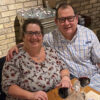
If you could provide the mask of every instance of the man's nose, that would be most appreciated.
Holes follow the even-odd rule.
[[[65,23],[65,24],[69,24],[69,22],[66,18]]]

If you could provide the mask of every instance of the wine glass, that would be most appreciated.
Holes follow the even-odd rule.
[[[65,100],[66,97],[67,99],[68,93],[68,88],[59,88],[58,93],[61,98],[63,98],[63,100]]]
[[[87,86],[90,82],[90,78],[86,77],[79,77],[80,85],[83,87]]]
[[[79,79],[78,79],[80,82],[81,87],[81,91],[85,92],[84,91],[85,88],[84,87],[88,85],[90,82],[90,78],[86,77],[79,77]]]

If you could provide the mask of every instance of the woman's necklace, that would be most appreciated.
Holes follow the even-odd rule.
[[[41,58],[40,55],[38,56],[33,57],[36,58],[38,60],[42,59]]]
[[[34,54],[30,52],[34,52],[34,51],[29,52],[31,51],[30,50],[24,47],[23,47],[26,52],[28,52],[28,53],[34,61],[39,62],[40,62],[44,61],[46,56],[45,53],[44,47],[41,48],[38,54],[39,55],[32,55]]]
[[[45,52],[43,47],[40,51],[39,55],[32,57],[33,60],[38,61],[44,61],[45,57]]]

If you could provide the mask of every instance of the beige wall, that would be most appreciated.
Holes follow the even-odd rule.
[[[23,8],[26,9],[31,8],[29,7],[37,6],[42,4],[42,0],[38,0],[38,3],[37,0],[0,0],[0,57],[4,56],[8,53],[7,52],[9,49],[10,48],[14,45],[16,44],[15,35],[14,24],[17,11]]]
[[[88,16],[90,16],[92,20],[91,19],[92,23],[90,28],[94,30],[95,31],[99,29],[100,31],[100,0],[68,0],[66,1],[70,3],[68,4],[70,4],[75,8],[78,13]]]
[[[4,56],[6,55],[8,50],[14,45],[16,44],[14,25],[15,21],[16,14],[18,10],[23,8],[26,9],[27,9],[31,7],[41,5],[42,7],[42,0],[0,0],[0,57]],[[86,15],[91,16],[92,20],[92,23],[90,28],[94,30],[95,32],[100,29],[100,0],[67,0],[68,3],[72,5],[73,5],[73,6],[76,10],[78,13]],[[16,32],[17,33],[19,32],[19,28],[16,28],[17,29]],[[59,1],[61,0],[57,0],[55,1]],[[15,26],[17,27],[17,25]]]

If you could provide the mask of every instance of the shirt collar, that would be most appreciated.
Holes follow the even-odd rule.
[[[77,36],[79,32],[77,31],[79,31],[78,28],[79,26],[77,24],[77,30],[75,35],[74,36],[71,41],[66,39],[59,30],[57,27],[57,31],[59,32],[57,32],[59,36],[61,41],[67,41],[65,42],[70,43],[74,42],[77,37]]]

